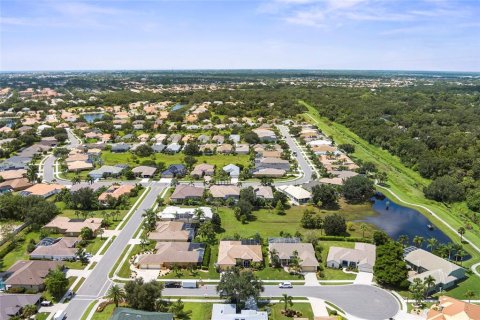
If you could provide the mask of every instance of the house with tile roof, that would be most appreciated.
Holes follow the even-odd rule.
[[[22,289],[36,292],[43,291],[45,287],[44,282],[45,278],[51,270],[54,270],[59,267],[63,266],[63,262],[57,261],[46,261],[24,260],[19,260],[6,271],[7,277],[5,281],[5,285],[7,289],[14,288],[22,288]]]
[[[259,263],[263,262],[262,248],[260,244],[248,244],[243,241],[235,241],[225,240],[219,242],[219,248],[218,257],[216,265],[221,270],[225,270],[235,266],[250,267],[252,263]]]

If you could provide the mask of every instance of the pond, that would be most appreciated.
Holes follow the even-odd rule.
[[[374,197],[372,208],[377,214],[372,216],[369,216],[361,220],[363,221],[375,225],[386,232],[392,239],[397,240],[402,235],[407,235],[412,245],[414,236],[421,236],[426,240],[430,238],[435,238],[442,244],[452,242],[450,238],[439,229],[435,227],[433,223],[425,216],[418,211],[414,209],[402,206],[385,197]],[[422,247],[427,250],[425,241]]]
[[[104,114],[102,113],[84,113],[82,115],[87,123],[91,123],[95,122],[95,121],[103,118]]]
[[[178,103],[172,107],[171,111],[176,111],[182,109],[184,106],[185,108],[185,105],[180,103]]]

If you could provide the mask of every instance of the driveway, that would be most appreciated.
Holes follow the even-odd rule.
[[[354,284],[360,284],[367,285],[371,285],[373,280],[373,273],[362,272],[358,272],[358,273],[355,280],[354,279]]]
[[[284,293],[293,296],[311,297],[320,299],[331,302],[343,310],[348,314],[356,318],[372,320],[381,320],[390,318],[399,312],[399,304],[396,298],[387,291],[377,287],[364,285],[332,285],[330,286],[295,286],[289,289],[282,289],[277,286],[266,286],[262,295],[268,297],[280,297]],[[202,296],[206,297],[213,296],[217,296],[215,286],[206,286],[196,289],[174,288],[164,289],[163,294],[166,296],[183,296],[187,297]]]

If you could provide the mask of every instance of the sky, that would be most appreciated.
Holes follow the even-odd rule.
[[[0,0],[0,71],[49,70],[203,69],[319,69],[480,71],[480,1],[404,0],[230,0],[202,1],[198,0],[138,1]]]

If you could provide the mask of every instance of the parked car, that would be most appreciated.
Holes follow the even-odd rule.
[[[51,306],[52,304],[52,302],[48,300],[45,300],[41,302],[40,305],[46,307]]]
[[[282,282],[279,284],[279,288],[293,288],[292,284],[289,282]]]
[[[181,282],[169,281],[170,282],[165,282],[165,288],[181,288]]]
[[[63,320],[67,317],[66,316],[65,310],[59,310],[54,314],[53,319],[54,320]]]
[[[72,299],[74,297],[75,293],[74,291],[70,290],[69,290],[66,295],[67,300],[68,299]]]

